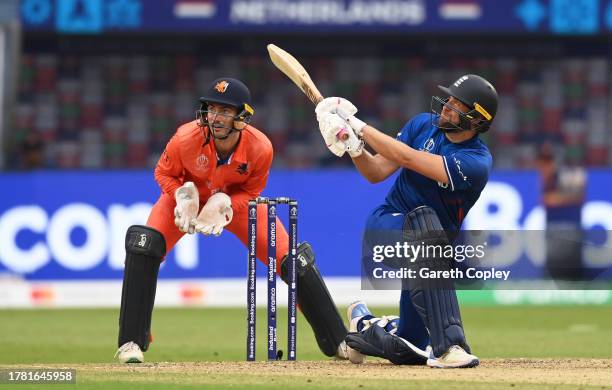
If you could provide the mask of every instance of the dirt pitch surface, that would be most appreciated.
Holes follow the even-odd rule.
[[[415,385],[436,382],[472,384],[479,388],[534,387],[538,388],[581,387],[607,388],[612,385],[612,359],[485,359],[478,368],[445,370],[422,367],[397,366],[378,360],[368,361],[361,365],[354,365],[347,362],[330,361],[266,362],[166,362],[132,365],[106,364],[50,365],[28,365],[29,367],[48,368],[73,368],[77,370],[77,376],[87,382],[107,382],[115,380],[122,382],[140,382],[162,384],[193,384],[243,385],[251,383],[255,385],[274,384],[289,388],[306,386],[310,388],[324,387],[359,388],[396,382],[411,382]]]

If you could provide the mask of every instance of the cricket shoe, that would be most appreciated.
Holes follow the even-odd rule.
[[[479,359],[475,356],[468,353],[458,345],[453,345],[441,357],[435,358],[432,353],[431,356],[427,361],[428,367],[441,368],[467,368],[476,367],[479,363]]]
[[[356,301],[349,305],[347,311],[347,315],[349,323],[349,332],[358,332],[363,330],[363,324],[359,328],[359,322],[364,319],[369,319],[374,317],[367,307],[366,303],[362,301]],[[365,356],[347,345],[346,347],[348,359],[355,364],[360,364],[364,362]]]
[[[132,342],[127,342],[120,347],[117,351],[114,357],[118,359],[120,363],[144,363],[144,357],[142,352],[140,348],[136,343]]]
[[[348,350],[349,349],[344,339],[338,347],[335,356],[334,354],[334,359],[337,360],[347,360],[349,359]]]

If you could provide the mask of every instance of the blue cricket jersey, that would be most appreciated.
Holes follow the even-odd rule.
[[[452,143],[438,127],[433,125],[429,113],[422,113],[413,117],[402,129],[397,135],[397,139],[413,148],[442,156],[449,180],[449,184],[442,184],[411,170],[403,168],[386,198],[386,203],[402,213],[407,213],[419,206],[425,205],[429,206],[435,210],[445,230],[458,230],[466,214],[478,199],[488,180],[492,164],[492,157],[488,148],[477,136],[469,140],[459,143]]]

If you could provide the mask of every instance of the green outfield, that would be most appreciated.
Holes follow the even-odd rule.
[[[498,307],[466,307],[463,312],[468,339],[474,351],[484,361],[480,367],[472,370],[435,370],[424,368],[397,367],[375,360],[361,366],[331,361],[320,354],[307,323],[300,317],[298,339],[298,363],[245,363],[246,313],[245,309],[155,309],[153,321],[154,342],[146,355],[147,363],[138,367],[124,367],[111,362],[116,348],[118,310],[0,310],[0,367],[12,366],[25,367],[56,366],[77,368],[78,387],[99,388],[131,388],[143,384],[157,384],[159,388],[180,388],[210,386],[241,388],[342,388],[383,387],[411,380],[416,387],[438,384],[451,388],[461,388],[469,384],[474,388],[506,388],[513,384],[541,388],[582,385],[601,389],[612,382],[612,310],[610,306]],[[265,307],[258,311],[258,358],[264,360],[266,351]],[[279,312],[279,349],[286,349],[286,312]],[[374,308],[374,314],[392,314],[395,309]]]

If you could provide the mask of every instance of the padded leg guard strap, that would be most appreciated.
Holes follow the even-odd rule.
[[[319,271],[316,266],[314,252],[308,243],[304,242],[298,245],[296,266],[298,303],[302,312],[312,328],[319,347],[326,356],[334,356],[348,332]],[[281,277],[286,283],[288,269],[286,261],[287,256],[281,261]]]
[[[364,331],[353,333],[349,333],[346,338],[346,342],[348,346],[365,355],[379,357],[387,359],[394,364],[401,365],[425,365],[429,355],[426,351],[421,350],[404,339],[393,334],[388,333],[380,326],[374,324]]]
[[[154,304],[158,272],[161,261],[165,255],[165,240],[162,234],[156,230],[146,226],[132,225],[126,233],[126,255],[119,323],[119,330],[118,347],[131,340],[140,346],[141,350],[146,351],[149,345],[151,318]]]

